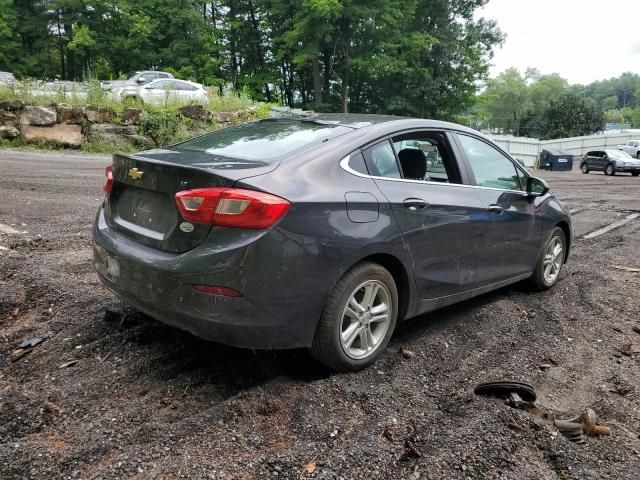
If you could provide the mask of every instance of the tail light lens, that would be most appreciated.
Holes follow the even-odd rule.
[[[261,229],[270,227],[280,219],[290,208],[290,204],[287,200],[266,193],[243,189],[225,188],[214,187],[189,190],[178,192],[175,196],[178,207],[183,218],[190,222],[232,227]]]
[[[105,183],[103,187],[103,191],[107,194],[111,192],[113,185],[114,180],[113,177],[112,165],[108,165],[105,169]]]

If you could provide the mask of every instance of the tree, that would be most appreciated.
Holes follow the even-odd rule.
[[[530,107],[531,103],[526,79],[522,76],[518,70],[514,68],[510,68],[501,73],[494,79],[488,80],[486,89],[483,93],[486,107],[491,119],[491,127],[498,128],[511,132],[518,137],[520,133],[521,122],[523,117]]]
[[[236,93],[245,92],[258,100],[283,102],[290,106],[312,107],[320,110],[383,113],[451,119],[472,103],[478,84],[486,78],[493,47],[501,42],[502,35],[494,22],[477,17],[476,13],[488,0],[68,0],[0,0],[0,69],[12,71],[22,77],[31,76],[44,80],[56,77],[79,81],[88,75],[112,78],[140,69],[166,69],[178,76],[216,86],[221,90],[229,83]]]
[[[540,139],[551,139],[588,135],[603,130],[605,121],[604,114],[600,107],[592,99],[586,99],[571,93],[567,93],[551,101],[536,123],[536,132]]]

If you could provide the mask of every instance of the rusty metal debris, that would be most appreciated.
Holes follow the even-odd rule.
[[[11,362],[15,362],[32,352],[34,347],[46,340],[46,337],[38,337],[25,340],[14,350],[10,353]]]
[[[556,414],[551,410],[535,404],[537,396],[532,386],[524,382],[512,381],[495,381],[478,384],[473,391],[478,395],[491,395],[505,399],[505,403],[514,408],[522,409],[543,419],[547,425],[554,427],[568,439],[573,442],[579,444],[586,443],[585,436],[603,436],[610,435],[610,428],[599,424],[595,411],[588,408],[578,416],[569,420],[555,419]],[[519,430],[523,430],[522,426],[511,420],[510,427]]]
[[[476,386],[473,392],[478,395],[490,395],[507,398],[513,393],[517,394],[520,398],[526,402],[535,402],[537,397],[534,388],[528,384],[523,382],[507,380],[509,381],[493,381],[481,383]]]

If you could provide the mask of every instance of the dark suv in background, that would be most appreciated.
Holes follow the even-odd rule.
[[[607,175],[615,175],[616,173],[625,172],[630,173],[634,176],[640,175],[640,160],[635,159],[625,152],[618,150],[594,150],[585,154],[580,164],[580,168],[583,173],[587,174],[591,171],[603,171]]]

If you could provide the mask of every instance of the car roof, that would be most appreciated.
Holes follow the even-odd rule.
[[[401,129],[405,128],[448,129],[471,133],[484,137],[486,136],[477,131],[461,125],[438,120],[419,118],[377,114],[343,113],[312,113],[305,115],[295,115],[288,117],[282,117],[269,120],[276,120],[281,119],[286,120],[315,121],[320,123],[325,122],[338,125],[342,125],[358,129],[371,126],[388,126]]]

